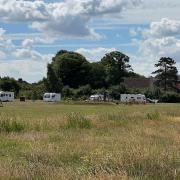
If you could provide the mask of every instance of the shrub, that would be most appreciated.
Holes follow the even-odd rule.
[[[69,128],[73,128],[78,129],[76,128],[84,129],[88,129],[92,127],[91,121],[84,116],[84,115],[77,113],[71,113],[71,114],[67,116],[67,122],[66,127]]]
[[[164,94],[161,98],[161,102],[170,103],[179,103],[180,101],[180,95],[176,93],[171,92]]]
[[[0,117],[1,118],[0,121],[0,132],[8,132],[6,133],[15,132],[20,132],[24,130],[24,125],[16,121],[16,119],[8,118]]]
[[[111,97],[116,100],[120,100],[120,94],[123,94],[128,93],[128,89],[123,85],[117,85],[115,86],[111,86],[108,90]]]
[[[147,113],[147,119],[152,120],[160,120],[160,113],[156,111],[156,112],[151,113]]]

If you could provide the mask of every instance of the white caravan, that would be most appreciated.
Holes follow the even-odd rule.
[[[91,95],[89,99],[91,101],[103,101],[104,99],[104,95],[98,94],[94,94],[96,95]]]
[[[121,102],[125,103],[130,102],[131,102],[146,103],[146,99],[145,95],[141,94],[121,94]]]
[[[14,101],[14,92],[6,92],[0,91],[0,101],[5,102],[9,102]]]
[[[94,94],[96,95],[91,95],[89,98],[90,101],[104,101],[104,95],[100,94]],[[105,101],[112,101],[112,98],[108,95],[106,95],[106,97]]]
[[[57,102],[61,101],[61,94],[53,93],[45,93],[43,97],[43,101],[48,102]]]

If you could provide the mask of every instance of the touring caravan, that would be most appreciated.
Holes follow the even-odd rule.
[[[103,101],[104,99],[104,95],[98,94],[94,94],[96,95],[91,95],[89,99],[91,101]]]
[[[145,95],[141,94],[121,94],[121,102],[124,103],[134,102],[141,103],[146,103],[146,99]]]
[[[14,92],[6,92],[0,91],[0,101],[5,102],[9,102],[14,101]]]
[[[61,101],[61,94],[53,93],[45,93],[43,97],[43,101],[48,102],[57,102]]]
[[[112,99],[107,93],[104,98],[104,95],[100,94],[93,94],[95,95],[91,95],[89,98],[89,101],[112,101]]]

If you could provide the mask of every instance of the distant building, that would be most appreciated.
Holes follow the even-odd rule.
[[[180,90],[180,83],[178,83],[177,85],[176,83],[176,88]]]
[[[141,77],[137,78],[125,78],[124,81],[124,85],[128,88],[135,88],[139,89],[148,88],[152,88],[153,86],[153,78],[150,78]]]
[[[180,92],[180,83],[178,83],[173,87],[179,94]]]

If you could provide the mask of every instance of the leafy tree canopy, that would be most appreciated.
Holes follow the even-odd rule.
[[[127,76],[130,71],[132,71],[131,65],[129,65],[129,57],[126,55],[118,51],[114,51],[114,52],[109,53],[104,56],[101,61],[102,64],[104,65],[106,74],[106,81],[109,85],[113,85],[120,84],[122,81],[123,83],[123,78]]]
[[[57,54],[53,59],[52,65],[52,69],[53,69],[57,77],[57,78],[61,79],[62,83],[66,86],[67,85],[71,87],[76,88],[82,85],[84,85],[88,84],[89,79],[90,63],[81,55],[77,53],[73,52],[59,51]]]

